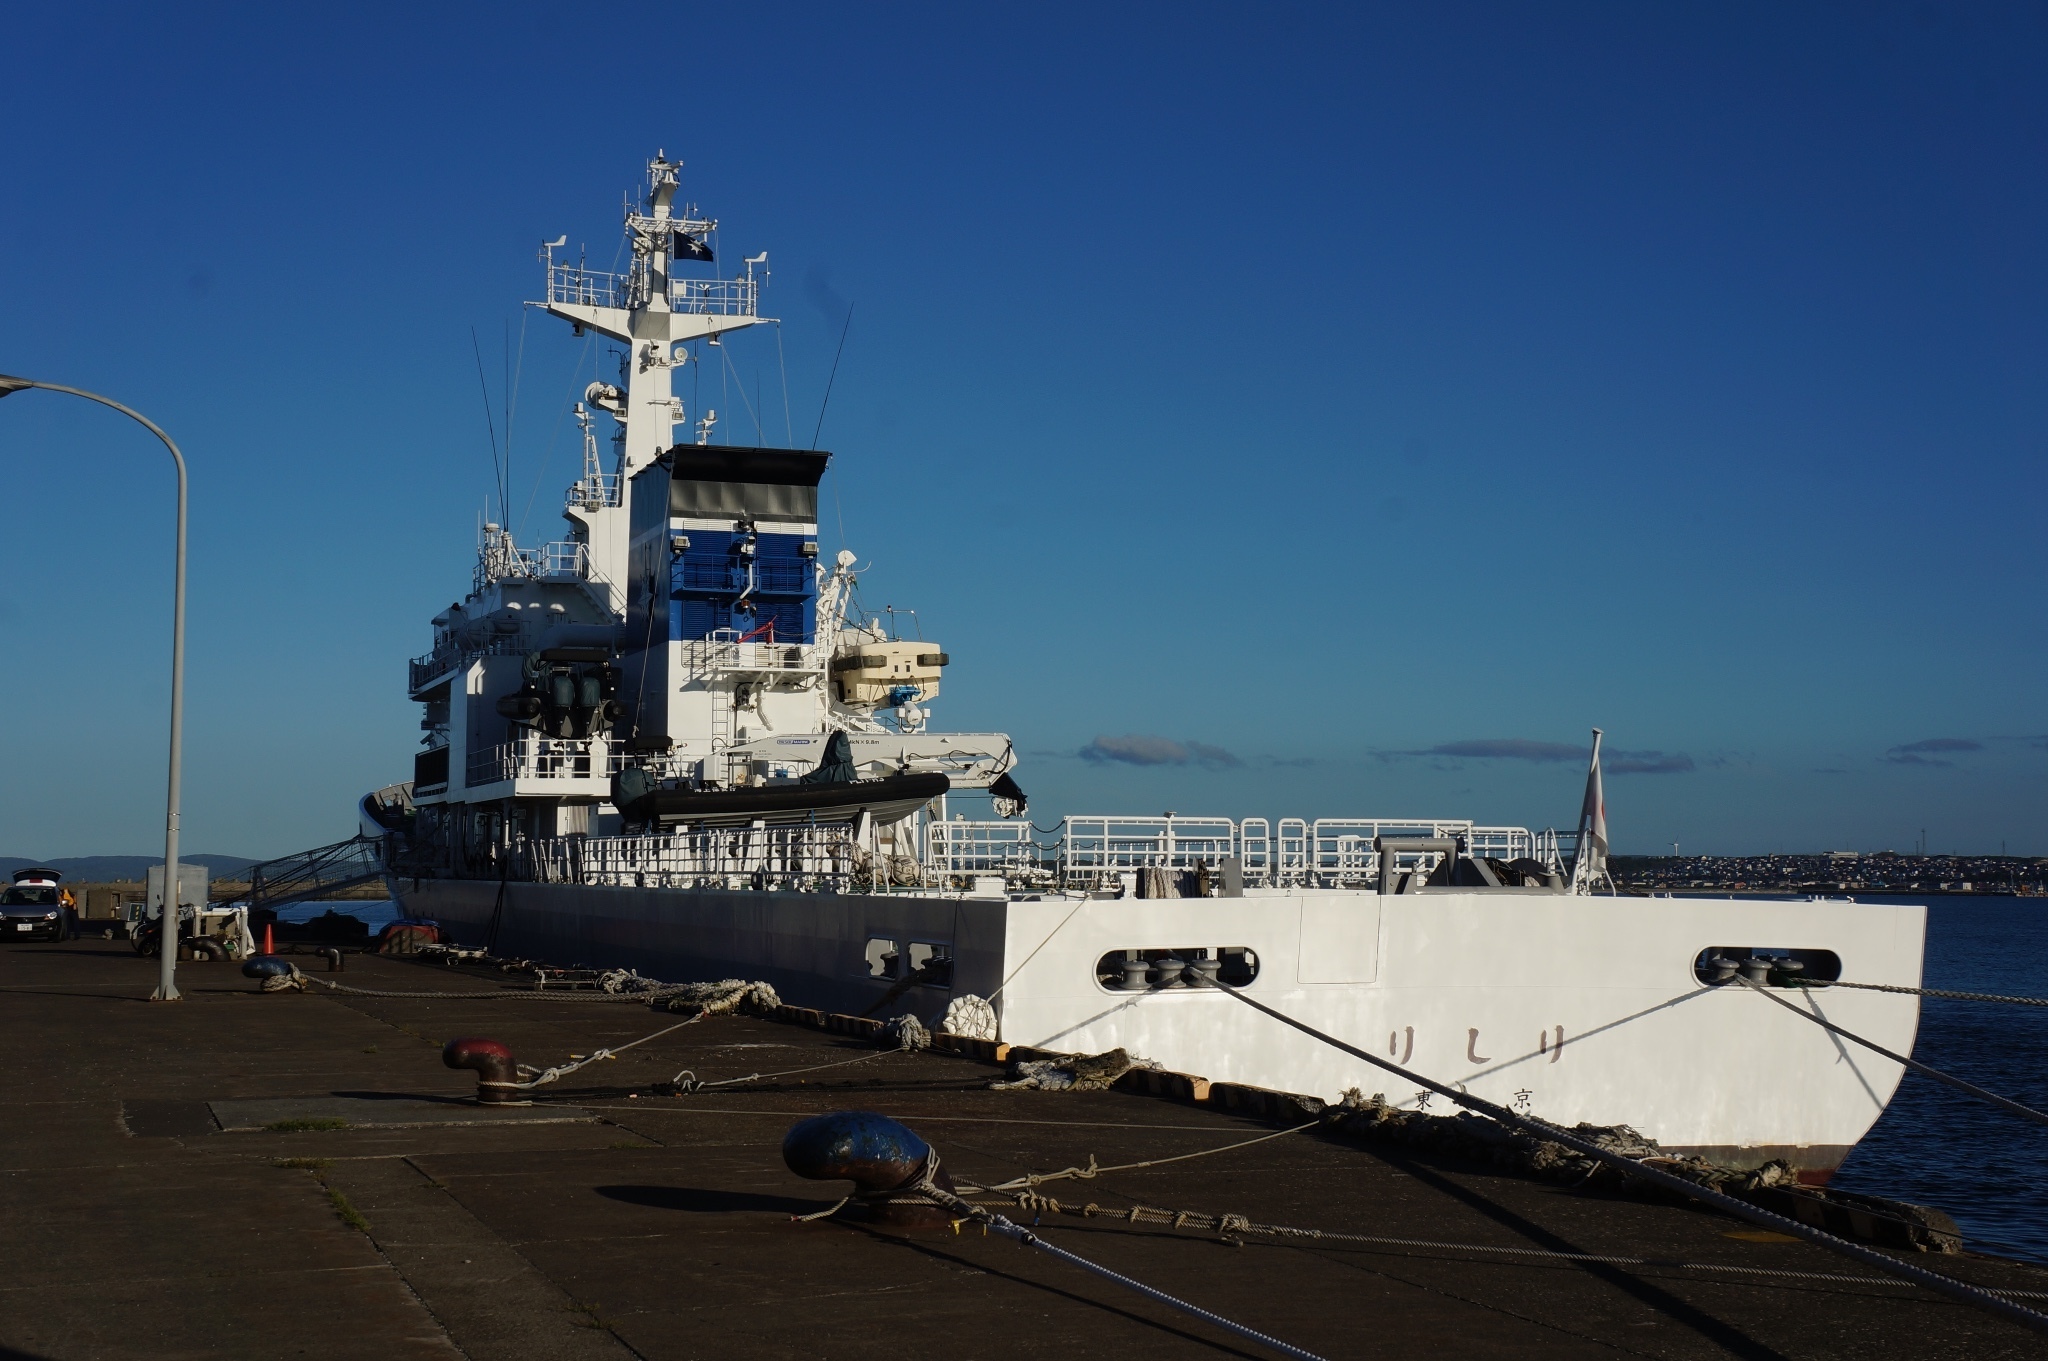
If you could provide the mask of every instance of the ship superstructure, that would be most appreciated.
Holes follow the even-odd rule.
[[[845,734],[852,776],[944,775],[937,788],[992,788],[1003,806],[1021,814],[1024,797],[1008,774],[1015,752],[1004,734],[932,734],[927,720],[949,658],[937,644],[893,638],[879,619],[848,618],[858,572],[850,551],[821,563],[817,538],[817,490],[831,453],[711,443],[716,410],[695,417],[674,393],[673,375],[727,333],[757,324],[766,253],[748,258],[735,278],[689,277],[688,268],[714,263],[717,221],[675,208],[679,165],[659,155],[649,165],[645,208],[624,218],[633,263],[622,275],[555,261],[547,245],[545,312],[618,345],[619,383],[592,382],[575,409],[585,449],[581,474],[564,495],[568,538],[522,549],[502,524],[483,525],[470,595],[434,618],[434,649],[410,663],[411,694],[423,707],[423,739],[410,788],[416,860],[459,872],[496,862],[503,848],[550,837],[613,833],[657,818],[644,795],[723,793],[792,783],[820,768],[833,734]],[[774,822],[817,822],[801,795],[779,800],[732,798],[730,808]],[[865,835],[892,858],[915,854],[897,835],[901,817],[869,820]],[[606,470],[594,423],[609,418],[614,456]]]
[[[797,1004],[861,1013],[892,1010],[1037,1048],[1099,1052],[1120,1046],[1182,1072],[1333,1098],[1376,1074],[1199,986],[1213,978],[1442,1081],[1566,1125],[1629,1123],[1672,1148],[1743,1164],[1777,1157],[1824,1177],[1885,1108],[1903,1068],[1837,1048],[1802,1019],[1730,982],[1736,959],[1762,985],[1822,989],[1834,979],[1909,987],[1919,982],[1925,908],[1600,894],[1607,833],[1596,746],[1579,836],[1449,818],[1064,817],[1049,835],[1027,821],[1010,738],[935,727],[949,654],[860,610],[856,556],[819,553],[818,496],[832,453],[717,442],[717,412],[687,410],[673,380],[731,333],[759,324],[765,252],[720,276],[715,221],[677,202],[680,164],[658,155],[623,227],[632,265],[619,275],[559,262],[545,245],[545,312],[616,347],[619,380],[590,383],[577,407],[584,461],[563,502],[567,538],[524,548],[501,523],[483,524],[470,593],[433,619],[433,647],[409,669],[424,732],[411,779],[362,800],[364,830],[383,838],[393,897],[469,945],[668,978],[763,978]],[[1911,1046],[1918,1006],[1911,996],[1826,992],[1830,1019],[1903,1051]],[[991,816],[969,818],[949,797],[982,790]]]

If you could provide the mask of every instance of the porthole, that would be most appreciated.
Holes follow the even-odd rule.
[[[1254,981],[1259,971],[1258,955],[1247,946],[1225,947],[1135,947],[1108,952],[1098,960],[1095,970],[1098,983],[1108,990],[1133,992],[1201,987],[1204,977],[1238,988]]]

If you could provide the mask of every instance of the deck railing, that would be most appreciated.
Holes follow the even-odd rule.
[[[452,641],[440,648],[409,661],[409,685],[415,694],[422,686],[475,658],[483,656],[523,654],[532,651],[523,631],[519,633],[502,635],[482,644],[464,644]]]
[[[473,574],[473,588],[479,592],[492,582],[504,579],[567,576],[586,578],[590,576],[590,562],[587,544],[574,540],[549,541],[530,548],[517,548],[507,536],[480,556]]]
[[[741,277],[733,279],[695,279],[671,278],[669,288],[671,310],[680,313],[740,316],[756,316],[759,283],[752,279]]]
[[[629,306],[631,275],[586,269],[581,265],[556,264],[549,267],[547,279],[547,301],[551,304],[563,304],[623,308]]]
[[[522,876],[529,881],[622,887],[834,891],[851,885],[865,865],[845,825],[798,825],[691,829],[664,836],[616,837],[558,837],[527,843],[520,848]]]
[[[472,788],[513,780],[559,780],[609,778],[608,759],[602,745],[590,740],[567,740],[535,737],[471,750],[466,763],[466,784]]]
[[[721,630],[708,639],[684,641],[680,646],[684,673],[693,676],[737,674],[798,674],[823,670],[826,649],[818,645],[795,642],[740,641],[740,635],[734,630]]]
[[[567,488],[564,500],[565,508],[578,508],[592,510],[623,505],[619,474],[602,472],[583,476]]]
[[[1377,836],[1459,839],[1473,856],[1505,860],[1534,858],[1555,871],[1568,859],[1573,837],[1550,830],[1534,836],[1525,828],[1480,826],[1461,820],[1371,819],[1280,819],[1277,833],[1265,818],[1141,817],[1072,816],[1064,820],[1056,847],[1039,847],[1025,822],[955,820],[931,823],[927,836],[927,867],[936,874],[990,872],[1052,864],[1065,888],[1104,888],[1125,874],[1154,868],[1176,874],[1220,871],[1226,858],[1238,860],[1246,885],[1264,887],[1360,888],[1377,885],[1380,858],[1372,846]],[[1402,870],[1433,868],[1442,857],[1436,852],[1403,852],[1396,859]]]
[[[482,748],[470,753],[466,766],[468,786],[473,787],[510,780],[529,781],[608,780],[627,766],[641,768],[656,778],[670,778],[692,774],[697,764],[696,758],[620,751],[603,738],[565,739],[529,736],[510,742]]]
[[[547,300],[548,304],[630,309],[643,304],[645,287],[640,276],[588,269],[580,265],[557,264],[550,267],[547,276]],[[667,297],[672,311],[690,314],[753,317],[757,315],[759,280],[743,276],[734,279],[670,278]]]
[[[1068,817],[1063,824],[1059,861],[1061,880],[1068,885],[1097,884],[1124,872],[1153,868],[1187,872],[1205,864],[1215,868],[1238,851],[1238,826],[1229,818],[1173,817],[1087,817]]]
[[[933,821],[925,830],[924,881],[950,887],[946,876],[1001,875],[1013,883],[1078,891],[1098,891],[1145,870],[1194,875],[1206,866],[1215,877],[1227,856],[1239,858],[1248,888],[1359,889],[1376,886],[1378,861],[1363,830],[1377,827],[1376,835],[1444,834],[1462,839],[1480,855],[1498,859],[1520,847],[1555,871],[1567,862],[1573,837],[1551,829],[1532,836],[1526,829],[1407,819],[1281,820],[1277,839],[1266,819],[1072,817],[1065,820],[1058,847],[1040,846],[1026,821]],[[530,881],[632,887],[863,892],[885,890],[878,861],[855,844],[853,823],[686,827],[664,835],[598,837],[571,835],[521,841],[513,850],[512,875]],[[585,778],[650,758],[609,754],[586,742],[533,739],[480,752],[470,763],[472,775],[508,779]],[[471,871],[499,873],[498,849],[470,855]],[[1399,861],[1404,869],[1427,869],[1437,858],[1434,853],[1410,853]],[[1278,863],[1287,846],[1300,848],[1307,861],[1290,869]]]
[[[927,828],[926,868],[933,874],[944,875],[1005,873],[1039,866],[1041,856],[1028,821],[972,821],[958,819],[947,821],[934,820]]]

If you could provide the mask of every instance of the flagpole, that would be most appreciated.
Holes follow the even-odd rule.
[[[1600,750],[1604,731],[1596,727],[1591,730],[1593,736],[1586,787],[1578,831],[1571,884],[1574,894],[1588,895],[1592,892],[1596,877],[1606,877],[1613,884],[1607,869],[1608,848],[1603,785],[1600,766]]]

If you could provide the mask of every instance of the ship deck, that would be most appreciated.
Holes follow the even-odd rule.
[[[946,1054],[878,1053],[863,1041],[754,1017],[714,1017],[567,1078],[537,1106],[488,1112],[466,1103],[475,1076],[441,1067],[439,1044],[458,1034],[493,1036],[536,1065],[626,1042],[679,1019],[635,1005],[259,993],[228,963],[181,966],[182,1005],[146,1004],[156,970],[122,941],[0,945],[0,1026],[15,1057],[1,1101],[8,1245],[0,1357],[235,1356],[551,1358],[1267,1355],[1255,1347],[1017,1245],[973,1230],[902,1235],[847,1221],[791,1222],[838,1199],[845,1184],[802,1181],[784,1169],[778,1145],[796,1119],[833,1109],[878,1109],[924,1133],[956,1176],[976,1179],[1189,1154],[1279,1128],[1193,1103],[1130,1093],[990,1092],[994,1065]],[[1902,1286],[1708,1278],[1680,1269],[1486,1259],[1468,1251],[1260,1240],[1047,1215],[1042,1232],[1061,1246],[1322,1356],[2038,1357],[2042,1340],[1988,1314]],[[1867,1268],[1715,1214],[1539,1183],[1467,1163],[1345,1143],[1308,1131],[1213,1156],[1044,1188],[1064,1199],[1183,1208],[1340,1232],[1854,1275]],[[393,991],[474,990],[501,984],[411,960],[352,956],[338,982]],[[2048,1270],[1968,1254],[1915,1260],[1992,1289],[2048,1291]],[[649,1090],[685,1067],[707,1081],[868,1056],[858,1065],[673,1098]]]

